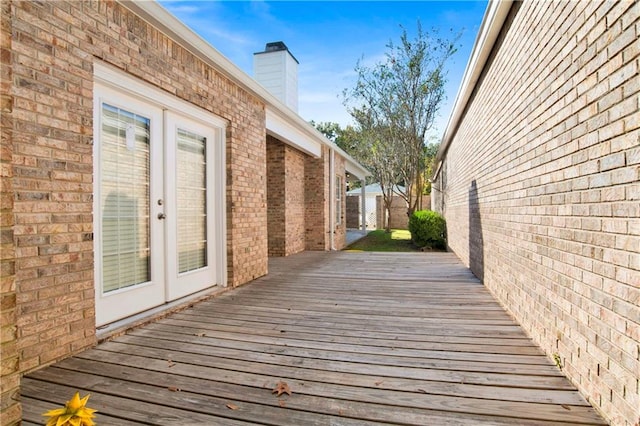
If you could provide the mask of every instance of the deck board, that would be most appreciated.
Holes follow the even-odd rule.
[[[99,410],[99,424],[330,425],[401,424],[408,425],[605,424],[595,411],[468,270],[451,253],[307,253],[270,260],[270,275],[140,328],[23,378],[24,424],[42,424],[42,411],[62,405],[74,392],[91,393],[90,406]],[[271,391],[279,380],[288,383],[293,394],[278,397]]]

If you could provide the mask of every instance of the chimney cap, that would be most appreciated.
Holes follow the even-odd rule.
[[[275,51],[288,50],[288,49],[286,45],[283,41],[275,41],[277,42],[272,42],[266,43],[265,50],[265,52],[271,51]]]
[[[292,58],[299,64],[299,62],[291,52],[283,41],[278,41],[274,42],[270,42],[266,43],[264,51],[254,53],[254,55],[262,54],[280,51],[287,51]]]

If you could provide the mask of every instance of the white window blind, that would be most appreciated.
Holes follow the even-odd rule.
[[[103,293],[150,281],[149,242],[149,189],[150,119],[107,104],[102,104],[101,155],[101,193],[103,276]]]
[[[178,240],[178,272],[182,273],[202,268],[207,266],[207,233],[206,220],[207,216],[206,193],[206,138],[189,131],[178,129],[177,134],[177,197],[178,228],[177,232]]]

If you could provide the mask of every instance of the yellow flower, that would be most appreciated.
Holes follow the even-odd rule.
[[[67,401],[64,408],[50,410],[42,415],[45,416],[50,417],[45,426],[94,426],[95,424],[92,419],[96,410],[85,407],[89,397],[88,395],[81,399],[77,391],[70,401]]]

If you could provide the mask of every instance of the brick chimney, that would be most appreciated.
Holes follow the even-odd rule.
[[[298,111],[298,61],[290,52],[283,41],[267,43],[264,51],[254,53],[254,78],[264,87],[291,109],[296,112]]]

